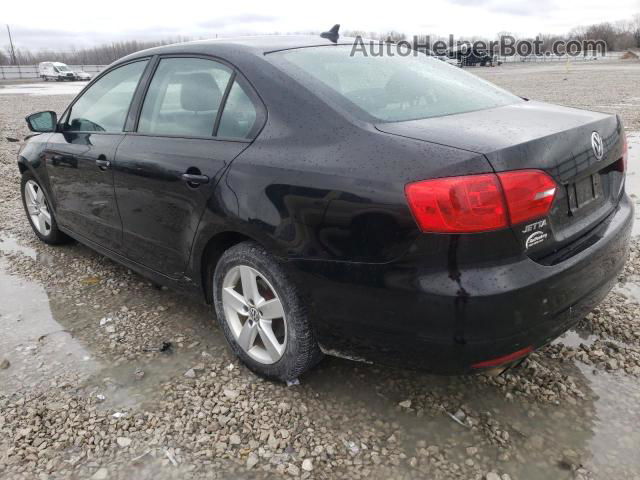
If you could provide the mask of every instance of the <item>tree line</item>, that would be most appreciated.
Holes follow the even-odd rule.
[[[17,64],[22,65],[34,65],[44,61],[52,61],[61,62],[70,65],[107,65],[122,57],[141,50],[174,43],[181,43],[192,39],[184,37],[154,41],[135,41],[137,40],[115,42],[90,48],[74,49],[67,51],[48,49],[34,51],[27,49],[15,49]],[[10,47],[6,47],[4,51],[0,50],[0,65],[12,65]]]
[[[107,65],[124,56],[141,50],[173,43],[185,42],[192,39],[185,37],[154,41],[122,41],[94,47],[65,51],[49,49],[34,51],[27,49],[15,49],[15,55],[18,65],[33,65],[43,61],[57,61],[72,65]],[[542,52],[549,51],[553,43],[558,40],[605,40],[609,51],[618,51],[633,48],[640,48],[640,13],[627,20],[623,20],[615,22],[605,22],[593,25],[576,27],[565,35],[539,34],[538,38],[542,41]],[[407,34],[395,31],[383,33],[352,30],[342,34],[346,36],[353,36],[360,35],[365,38],[397,41],[410,39]],[[0,65],[8,65],[12,64],[9,45],[4,50],[0,50]],[[473,37],[466,39],[471,41],[482,40],[490,40],[482,37]],[[508,32],[500,32],[496,36],[512,35]],[[434,36],[430,36],[432,42],[441,38]],[[427,36],[421,34],[422,40]],[[518,40],[534,40],[521,38]]]

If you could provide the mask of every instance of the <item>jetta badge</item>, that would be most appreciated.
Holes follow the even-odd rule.
[[[591,136],[591,140],[592,148],[597,159],[597,160],[601,160],[603,158],[604,152],[603,142],[601,137],[599,133],[594,131]]]

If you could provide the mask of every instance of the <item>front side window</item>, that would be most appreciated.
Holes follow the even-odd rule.
[[[336,101],[352,113],[383,122],[401,121],[449,115],[497,107],[519,102],[523,100],[461,69],[424,54],[402,56],[398,54],[375,56],[367,49],[368,55],[357,49],[352,53],[352,45],[304,48],[272,53],[272,61],[298,81],[316,92],[316,86],[327,87],[332,94],[327,97],[328,101]]]
[[[221,104],[222,98],[232,74],[231,68],[215,61],[197,58],[167,58],[160,61],[146,95],[140,117],[137,132],[147,134],[210,137],[214,134],[215,121]]]
[[[72,107],[65,130],[78,131],[109,132],[123,132],[124,126],[131,101],[139,80],[147,64],[146,60],[125,65],[109,72],[92,85]]]
[[[240,138],[244,139],[249,138],[253,132],[257,117],[256,108],[242,86],[235,80],[227,98],[221,118],[217,133],[217,136],[222,137]]]

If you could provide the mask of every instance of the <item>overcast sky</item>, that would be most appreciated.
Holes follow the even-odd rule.
[[[278,32],[282,33],[325,30],[335,23],[342,23],[342,29],[382,32],[394,30],[412,34],[427,34],[494,37],[498,32],[507,31],[522,37],[540,33],[565,33],[575,26],[630,18],[634,13],[640,13],[640,0],[408,0],[392,2],[372,2],[336,0],[302,1],[249,1],[245,0],[221,1],[181,0],[174,2],[147,2],[132,0],[84,1],[2,0],[0,21],[11,25],[14,42],[18,47],[36,49],[49,47],[59,49],[82,48],[116,40],[130,39],[147,40],[186,36],[195,38]],[[0,47],[9,44],[6,30],[3,25],[0,34]]]

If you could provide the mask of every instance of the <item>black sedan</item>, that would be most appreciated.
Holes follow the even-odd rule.
[[[159,283],[196,294],[215,306],[216,317],[233,351],[253,370],[268,377],[292,380],[327,355],[417,367],[440,373],[469,373],[510,366],[573,326],[608,293],[624,263],[634,210],[624,188],[627,147],[619,117],[525,100],[427,55],[371,55],[353,49],[353,40],[310,36],[269,36],[195,42],[154,48],[125,57],[102,72],[75,99],[58,120],[54,112],[40,112],[26,118],[34,134],[22,147],[18,158],[25,211],[37,237],[51,245],[75,239]]]

